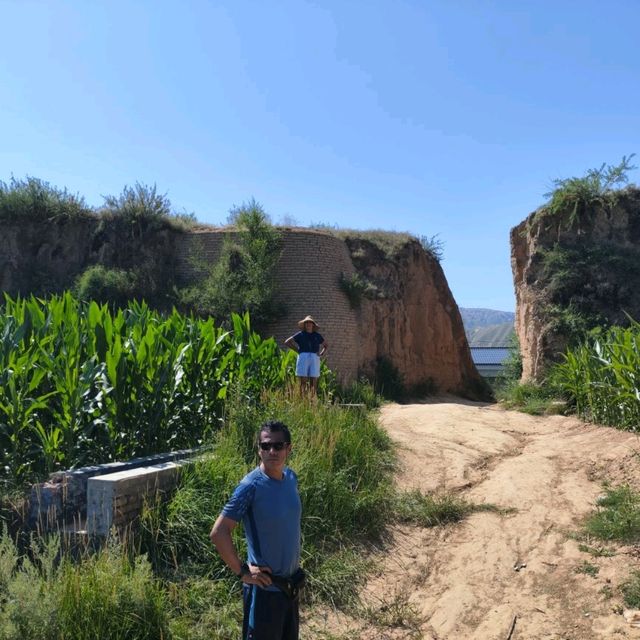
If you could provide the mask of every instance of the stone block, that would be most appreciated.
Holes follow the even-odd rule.
[[[87,530],[90,534],[107,535],[113,526],[125,526],[139,516],[146,500],[155,498],[158,493],[167,491],[175,487],[180,471],[184,465],[194,462],[184,459],[136,468],[89,478],[87,485]]]

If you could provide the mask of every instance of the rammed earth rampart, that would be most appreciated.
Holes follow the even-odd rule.
[[[283,228],[282,233],[282,252],[276,270],[278,296],[286,309],[281,318],[266,329],[280,343],[297,330],[297,322],[307,314],[314,315],[330,345],[326,361],[341,381],[348,383],[361,374],[372,375],[380,358],[387,360],[401,374],[408,387],[428,382],[439,390],[484,400],[487,391],[473,365],[459,312],[439,263],[414,240],[408,241],[389,256],[370,242],[356,236],[345,241],[329,233],[314,230]],[[181,285],[197,282],[203,266],[214,264],[220,254],[226,229],[201,229],[185,232],[168,227],[137,236],[117,226],[103,226],[98,218],[86,220],[44,221],[12,223],[3,222],[0,231],[0,288],[12,295],[60,291],[71,286],[78,275],[93,264],[130,269],[157,264],[156,281],[170,272]],[[377,287],[377,295],[363,299],[359,308],[354,310],[340,285],[341,275],[348,277],[357,272]]]

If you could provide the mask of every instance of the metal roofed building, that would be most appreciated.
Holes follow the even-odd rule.
[[[504,361],[508,358],[510,350],[508,347],[492,347],[470,346],[472,359],[480,375],[487,378],[495,378],[502,372]]]

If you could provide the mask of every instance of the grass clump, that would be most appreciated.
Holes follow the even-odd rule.
[[[416,489],[408,492],[400,493],[396,499],[395,516],[399,522],[414,524],[423,527],[431,527],[459,522],[472,513],[487,511],[499,513],[507,512],[491,504],[476,504],[470,503],[459,497],[452,494],[441,493],[425,494]]]
[[[631,489],[627,484],[612,488],[605,488],[606,494],[597,501],[597,510],[589,516],[585,524],[587,532],[597,538],[609,541],[617,541],[629,543],[637,543],[640,539],[640,494]]]
[[[586,544],[582,543],[578,545],[578,549],[582,552],[588,553],[595,557],[612,557],[616,555],[615,550],[604,546],[593,546]]]
[[[583,177],[573,177],[565,179],[554,179],[553,184],[553,189],[544,196],[549,200],[542,210],[542,215],[550,215],[558,218],[561,225],[568,229],[574,229],[581,230],[593,214],[596,206],[611,207],[615,202],[615,190],[628,183],[628,172],[635,169],[631,162],[635,154],[624,156],[618,165],[607,165],[603,163],[599,168],[589,169]]]
[[[377,627],[398,628],[409,630],[410,634],[409,637],[414,637],[414,634],[419,634],[423,619],[416,605],[410,602],[408,592],[404,591],[400,591],[388,597],[384,597],[378,606],[372,606],[364,608],[363,615],[366,619]]]
[[[624,599],[626,605],[631,608],[636,609],[640,608],[640,571],[634,569],[626,582],[625,582],[620,586]]]
[[[21,555],[8,535],[4,533],[0,539],[0,636],[5,640],[31,639],[54,640],[151,640],[168,636],[169,629],[165,595],[159,582],[153,577],[149,563],[142,555],[133,560],[120,544],[112,542],[95,555],[88,555],[76,563],[60,553],[60,540],[55,536],[39,544],[33,543],[28,554]]]
[[[530,415],[545,415],[561,413],[565,408],[564,395],[562,389],[556,382],[553,376],[541,381],[531,381],[521,382],[522,370],[522,357],[518,338],[514,333],[511,338],[509,350],[509,355],[505,361],[503,370],[496,380],[494,386],[495,397],[506,409],[515,409]]]
[[[167,597],[170,614],[170,637],[175,640],[209,640],[213,637],[217,640],[236,640],[242,618],[242,600],[239,587],[235,590],[228,588],[224,582],[205,578],[194,577],[178,582],[167,582]]]
[[[392,258],[404,248],[409,243],[416,240],[416,237],[406,232],[396,232],[377,229],[365,230],[343,229],[328,229],[329,232],[346,241],[351,240],[362,240],[370,242],[388,258]]]
[[[599,573],[599,567],[587,561],[583,561],[583,563],[577,567],[576,566],[575,572],[578,573],[588,575],[593,578],[597,577]]]
[[[28,177],[23,180],[12,179],[8,184],[0,181],[0,220],[8,221],[31,220],[54,220],[88,218],[94,214],[81,196],[72,194],[65,189],[59,189],[42,180],[32,177]]]
[[[563,409],[564,403],[560,402],[561,395],[553,385],[546,381],[541,383],[533,382],[520,383],[515,381],[498,388],[497,397],[507,409],[515,409],[530,415],[545,415],[557,413]]]

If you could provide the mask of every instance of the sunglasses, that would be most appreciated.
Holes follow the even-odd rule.
[[[273,448],[275,451],[279,451],[283,450],[288,443],[284,442],[260,442],[259,445],[261,450],[268,451]]]

